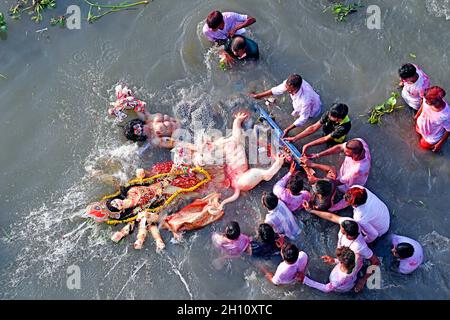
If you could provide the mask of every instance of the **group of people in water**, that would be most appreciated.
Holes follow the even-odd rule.
[[[374,243],[382,237],[387,237],[390,226],[390,214],[388,206],[366,186],[371,167],[371,153],[368,145],[361,137],[346,141],[352,126],[348,106],[342,103],[334,103],[327,112],[323,112],[320,95],[299,74],[293,74],[280,84],[266,91],[248,94],[256,100],[289,93],[292,99],[294,122],[285,129],[282,139],[294,143],[301,141],[322,129],[322,137],[303,144],[301,162],[292,161],[289,170],[273,187],[272,192],[264,192],[261,199],[262,206],[268,211],[259,225],[257,237],[251,237],[241,232],[239,222],[228,222],[223,233],[212,233],[212,243],[226,260],[247,254],[255,258],[282,260],[274,272],[262,268],[267,279],[276,285],[301,283],[325,292],[361,291],[373,270],[370,266],[380,266],[380,260],[373,251]],[[120,231],[115,233],[112,239],[118,241],[133,231],[136,217],[139,233],[135,248],[141,248],[148,230],[154,236],[158,249],[164,249],[164,243],[159,232],[160,227],[171,231],[176,239],[180,239],[180,232],[201,228],[222,218],[226,205],[236,200],[242,191],[249,191],[263,181],[270,181],[280,170],[287,161],[287,154],[272,155],[275,159],[269,168],[249,168],[242,135],[242,125],[250,115],[243,113],[236,113],[231,137],[208,141],[200,146],[174,140],[173,133],[181,127],[179,121],[167,115],[147,113],[146,103],[136,98],[128,88],[120,85],[116,87],[116,99],[108,113],[124,119],[123,110],[133,109],[140,118],[129,122],[124,126],[124,133],[128,140],[171,149],[174,161],[154,166],[151,170],[138,169],[136,181],[124,187],[116,194],[90,206],[87,212],[99,222],[114,219],[128,224]],[[429,78],[417,65],[405,64],[399,70],[403,98],[410,107],[416,110],[416,127],[421,147],[436,152],[440,150],[450,134],[450,107],[444,99],[445,91],[438,86],[431,87]],[[221,54],[227,65],[242,60],[257,60],[259,56],[258,44],[246,37],[246,28],[256,22],[255,18],[237,13],[213,11],[207,17],[202,33],[208,40],[224,48]],[[334,266],[327,283],[323,284],[307,276],[309,256],[295,245],[302,229],[298,218],[302,211],[339,225],[335,252],[321,257],[324,263]],[[391,249],[400,273],[409,275],[423,263],[423,249],[418,242],[408,237],[390,234]],[[158,210],[174,199],[177,194],[190,192],[204,196],[176,213],[163,218]],[[342,154],[344,159],[339,168],[314,161],[334,154]],[[225,165],[212,165],[208,159],[220,149],[225,157]],[[220,192],[230,187],[235,191],[232,196],[220,202]],[[352,209],[352,217],[345,217],[336,213],[348,207]],[[320,116],[320,120],[306,127],[307,121]],[[322,152],[310,151],[320,145],[326,146]],[[300,129],[296,135],[289,136],[294,129]]]

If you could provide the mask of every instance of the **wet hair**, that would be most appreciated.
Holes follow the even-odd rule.
[[[294,195],[299,195],[300,193],[303,189],[303,179],[298,175],[293,175],[289,180],[287,186],[287,187],[291,192]]]
[[[395,249],[400,258],[401,259],[405,259],[411,257],[414,253],[414,248],[411,244],[407,243],[399,243],[396,247]]]
[[[364,149],[362,142],[356,139],[354,139],[349,141],[348,141],[345,146],[347,149],[351,150],[353,154],[357,155],[361,155]]]
[[[312,186],[312,188],[313,192],[320,195],[325,196],[329,196],[331,195],[333,190],[333,186],[331,182],[327,180],[323,179],[319,180]]]
[[[258,232],[260,237],[263,242],[269,244],[273,244],[275,241],[276,237],[275,233],[273,229],[269,224],[264,223],[259,225]]]
[[[428,101],[432,101],[436,102],[443,99],[446,95],[446,94],[445,90],[440,87],[436,86],[434,86],[425,90],[424,95],[425,99]]]
[[[354,266],[355,268],[356,260],[355,253],[348,247],[339,247],[341,248],[337,248],[335,253],[337,258],[341,264],[342,263],[349,270],[353,270]]]
[[[287,244],[282,248],[282,252],[284,259],[287,263],[292,264],[296,262],[298,258],[299,254],[299,251],[297,247],[293,244]]]
[[[405,64],[400,68],[398,72],[401,79],[407,79],[415,76],[417,72],[417,70],[415,66],[412,64],[408,63],[406,64]]]
[[[225,229],[225,234],[227,238],[231,240],[235,240],[239,238],[240,234],[240,227],[238,223],[239,222],[233,221],[229,223],[228,223]]]
[[[278,201],[279,201],[276,195],[272,192],[266,194],[262,196],[264,206],[269,210],[271,210],[275,209],[278,205]]]
[[[346,104],[338,103],[334,103],[331,107],[329,113],[329,115],[339,119],[344,119],[348,114],[349,109],[347,105]]]
[[[210,12],[207,18],[206,22],[209,28],[213,29],[217,29],[224,20],[223,17],[222,13],[219,11],[213,11],[211,12]]]
[[[138,124],[142,126],[142,128],[145,124],[145,122],[139,119],[134,119],[126,124],[124,127],[124,134],[127,139],[136,142],[141,142],[146,141],[147,137],[144,134],[140,135],[136,135],[134,132],[134,126]]]
[[[359,226],[357,222],[352,220],[344,220],[341,224],[342,227],[347,235],[353,238],[357,238],[359,234]]]
[[[344,198],[349,203],[354,206],[359,206],[365,204],[367,200],[368,196],[367,192],[364,188],[356,187],[352,187],[345,193]]]
[[[242,50],[246,48],[246,42],[244,37],[240,36],[235,36],[232,41],[231,46],[232,51],[235,52]]]
[[[300,89],[302,85],[303,81],[302,77],[299,75],[297,74],[293,74],[289,76],[286,82],[287,85],[296,89]]]

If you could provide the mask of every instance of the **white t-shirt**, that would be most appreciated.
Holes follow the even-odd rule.
[[[312,87],[307,81],[303,80],[301,87],[296,94],[290,95],[293,102],[293,109],[292,116],[299,118],[294,122],[295,126],[299,127],[303,125],[309,118],[313,118],[319,116],[321,109],[322,102],[321,104],[320,96],[316,93]],[[287,92],[286,87],[286,80],[283,83],[277,86],[272,88],[271,91],[274,96],[281,95]]]
[[[301,234],[301,230],[294,216],[284,203],[283,201],[279,200],[276,208],[268,213],[265,218],[265,223],[270,224],[276,233],[286,235],[289,239],[293,240]]]
[[[340,230],[338,234],[338,239],[337,248],[344,247],[349,247],[355,254],[360,256],[364,259],[371,259],[373,255],[373,251],[369,248],[363,237],[361,233],[359,234],[357,238],[353,240],[349,240],[345,235],[344,236]],[[346,220],[351,220],[357,222],[353,219],[345,217],[341,217],[339,220],[339,224]]]
[[[357,187],[365,189],[368,195],[366,203],[353,209],[353,219],[358,222],[362,230],[366,235],[364,238],[367,243],[370,243],[387,232],[389,228],[390,222],[390,216],[388,207],[374,194],[366,188],[358,185],[355,185],[351,187]]]
[[[365,152],[365,156],[363,160],[356,161],[351,158],[346,156],[340,168],[338,179],[343,185],[338,188],[342,191],[345,192],[352,186],[356,184],[364,186],[366,183],[370,172],[371,164],[371,156],[369,148],[366,142],[362,139],[355,139],[360,141],[363,145]]]
[[[416,241],[410,238],[402,236],[397,235],[393,234],[392,237],[392,245],[396,246],[401,243],[407,243],[411,244],[414,248],[414,253],[410,258],[402,259],[400,261],[399,272],[403,274],[410,274],[420,266],[423,261],[423,250],[421,244]]]
[[[430,81],[428,76],[416,65],[413,65],[416,67],[417,73],[419,76],[418,80],[415,83],[411,84],[404,82],[404,86],[402,92],[402,96],[406,103],[412,108],[416,110],[420,109],[421,98],[423,97],[425,90],[430,87]]]
[[[356,284],[357,278],[358,273],[362,266],[362,260],[358,258],[355,266],[350,274],[341,271],[340,266],[340,262],[336,265],[330,274],[329,279],[329,284],[324,284],[320,283],[313,280],[306,276],[303,283],[309,286],[317,289],[321,291],[326,293],[333,292],[337,292],[342,293],[350,291]]]
[[[205,23],[203,29],[203,33],[209,40],[213,42],[217,40],[226,40],[228,37],[228,32],[232,30],[235,26],[244,22],[248,19],[248,16],[232,12],[223,12],[224,26],[223,30],[218,29],[215,33],[213,30],[208,27],[207,23]],[[236,35],[242,35],[246,32],[245,28],[237,30]]]
[[[433,145],[439,142],[439,141],[443,136],[446,131],[450,132],[450,108],[447,102],[445,108],[439,112],[433,111],[431,107],[424,100],[423,105],[422,113],[417,120],[417,127],[419,132],[427,143]]]
[[[297,261],[293,264],[289,264],[284,261],[280,263],[272,279],[272,282],[277,285],[288,284],[294,283],[296,279],[297,274],[305,271],[308,261],[308,257],[306,253],[300,250]]]

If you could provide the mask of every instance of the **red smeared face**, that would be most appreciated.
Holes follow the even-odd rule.
[[[99,223],[105,222],[105,221],[109,220],[109,216],[110,212],[106,206],[106,202],[95,202],[88,206],[86,210],[86,215],[91,218],[95,221]]]

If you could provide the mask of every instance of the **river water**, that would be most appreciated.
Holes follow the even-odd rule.
[[[434,83],[450,90],[450,0],[403,0],[361,1],[365,5],[377,4],[381,9],[382,25],[380,30],[368,30],[365,9],[351,16],[347,23],[336,23],[330,13],[322,13],[329,1],[303,0],[273,0],[217,1],[199,0],[167,1],[155,0],[145,7],[107,16],[93,24],[82,21],[81,30],[67,30],[54,27],[40,33],[34,32],[48,25],[36,25],[24,16],[20,22],[9,22],[8,40],[0,40],[0,71],[7,79],[0,78],[0,161],[1,173],[0,196],[0,223],[2,230],[0,245],[0,298],[5,299],[402,299],[449,299],[450,229],[448,202],[450,198],[450,144],[437,155],[418,150],[411,112],[406,108],[384,118],[381,127],[367,124],[366,116],[371,107],[386,100],[398,81],[396,71],[403,62],[411,61],[424,67]],[[249,258],[237,259],[218,271],[211,263],[217,255],[210,242],[211,231],[222,229],[227,221],[238,220],[244,233],[254,234],[255,227],[266,213],[259,203],[262,190],[270,190],[273,181],[263,184],[228,207],[222,221],[187,235],[183,244],[170,244],[170,234],[162,232],[168,248],[162,254],[156,253],[153,242],[149,239],[140,252],[132,248],[133,236],[118,244],[110,242],[111,227],[88,222],[80,217],[86,204],[113,190],[93,177],[98,169],[126,181],[138,167],[169,159],[169,152],[149,152],[140,158],[136,146],[127,142],[106,112],[115,84],[121,81],[129,84],[153,111],[161,111],[181,117],[187,128],[209,127],[224,130],[231,125],[231,113],[250,104],[244,93],[278,84],[292,72],[298,72],[319,91],[326,107],[337,100],[350,105],[353,122],[351,137],[362,137],[368,142],[372,152],[373,164],[368,187],[386,202],[392,212],[391,231],[420,240],[425,249],[425,262],[412,276],[401,276],[390,269],[389,248],[381,243],[376,250],[382,261],[380,290],[365,290],[362,294],[326,295],[304,286],[276,287],[267,282]],[[252,37],[259,43],[262,58],[257,66],[222,72],[201,33],[203,18],[214,8],[246,13],[256,17],[257,23],[250,28]],[[330,269],[321,263],[320,256],[334,253],[337,227],[304,215],[305,228],[297,245],[310,256],[310,272],[313,278],[326,282]],[[69,290],[67,286],[68,268],[72,265],[80,266],[81,289]],[[290,124],[290,105],[288,99],[274,113],[282,127]],[[83,16],[87,16],[88,7],[80,1],[62,1],[55,14],[63,14],[67,4],[80,4]],[[0,2],[0,11],[6,12],[12,1]],[[276,263],[270,262],[267,267],[275,271]]]

